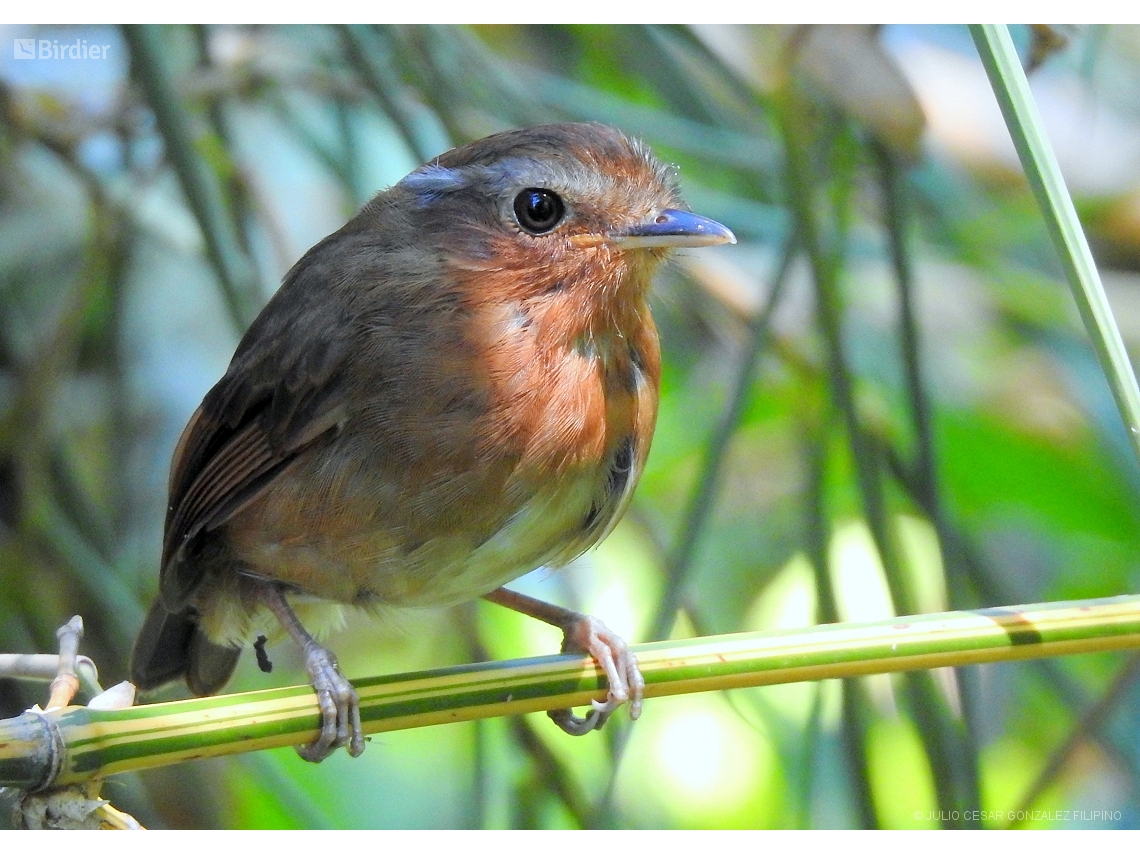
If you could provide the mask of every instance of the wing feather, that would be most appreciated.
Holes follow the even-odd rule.
[[[319,334],[341,328],[346,322],[329,296],[330,278],[337,279],[320,257],[321,243],[294,268],[277,294],[246,333],[224,378],[209,392],[189,422],[177,446],[172,464],[160,586],[164,606],[173,613],[185,609],[206,572],[201,562],[190,560],[189,548],[200,535],[220,527],[261,494],[307,450],[329,438],[341,426],[346,415],[344,380],[350,336]]]

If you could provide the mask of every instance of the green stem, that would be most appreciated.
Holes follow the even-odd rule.
[[[818,419],[813,427],[810,423],[804,428],[807,475],[805,537],[817,593],[817,620],[822,624],[837,623],[839,618],[830,565],[829,545],[831,541],[826,485],[829,459],[827,429],[830,419]],[[844,680],[840,685],[842,715],[840,737],[843,750],[842,764],[861,829],[874,829],[879,827],[870,781],[867,743],[868,717],[866,712],[870,707],[865,687],[859,680]]]
[[[235,236],[235,228],[218,180],[195,150],[189,119],[176,92],[165,60],[170,48],[163,44],[157,26],[123,26],[122,31],[130,50],[132,72],[138,81],[153,112],[170,161],[201,230],[210,262],[218,277],[232,322],[237,329],[244,330],[254,316],[254,279],[251,266]]]
[[[746,633],[635,646],[649,698],[687,693],[1140,647],[1140,596],[1110,598],[902,617],[870,623],[845,623],[769,633]],[[319,718],[316,698],[310,686],[294,686],[235,695],[169,702],[111,711],[72,707],[0,721],[0,785],[34,789],[48,783],[57,786],[195,759],[305,743],[317,737]],[[605,679],[592,659],[561,655],[356,680],[364,732],[370,734],[431,725],[583,705],[606,696]]]
[[[811,105],[799,94],[792,80],[782,90],[780,115],[786,155],[790,200],[811,266],[816,302],[816,319],[826,348],[830,386],[836,407],[843,416],[852,465],[867,524],[879,556],[895,610],[906,613],[918,610],[910,579],[903,570],[894,539],[880,472],[878,448],[863,426],[857,406],[854,374],[849,363],[842,334],[843,308],[839,281],[847,206],[842,202],[835,204],[834,227],[829,229],[815,207],[821,186],[811,154],[820,147],[808,126]],[[931,765],[940,809],[949,818],[964,816],[969,805],[960,800],[942,762],[957,755],[958,740],[930,676],[919,674],[904,679],[902,689],[908,700]],[[841,191],[840,198],[848,197],[849,175],[837,181]]]
[[[948,587],[950,608],[964,607],[957,562],[946,551],[946,528],[938,482],[931,409],[923,378],[919,332],[914,301],[915,286],[910,254],[906,240],[905,183],[892,152],[882,143],[873,143],[873,153],[878,166],[884,201],[884,218],[895,282],[899,299],[899,331],[901,350],[916,441],[914,472],[921,495],[920,505],[927,509],[938,538],[940,554],[951,571]],[[973,675],[961,669],[955,675],[962,711],[961,733],[957,736],[963,750],[953,751],[946,757],[947,765],[935,768],[945,768],[954,778],[965,805],[976,806],[981,804],[977,751],[973,721],[976,708]]]
[[[1092,341],[1135,452],[1140,460],[1140,390],[1080,222],[1037,110],[1024,73],[1007,28],[1003,25],[971,25],[970,30],[1029,182],[1062,265],[1088,333]]]

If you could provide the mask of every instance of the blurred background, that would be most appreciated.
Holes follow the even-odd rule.
[[[689,204],[735,230],[738,247],[683,252],[658,279],[654,305],[665,355],[661,413],[648,468],[628,516],[607,541],[565,570],[532,572],[516,588],[599,616],[631,642],[941,610],[1113,595],[1136,591],[1140,557],[1140,473],[965,27],[50,27],[0,27],[0,652],[55,652],[57,627],[78,612],[105,687],[124,679],[130,646],[157,584],[167,465],[184,423],[225,368],[241,333],[293,262],[374,194],[446,148],[510,127],[560,120],[601,120],[642,138],[677,168]],[[572,740],[539,715],[379,735],[359,760],[340,754],[315,767],[285,749],[111,778],[102,794],[150,827],[318,828],[843,827],[1005,826],[1096,828],[1140,826],[1140,666],[1121,653],[650,700],[635,728],[620,713],[603,734]],[[1012,30],[1130,348],[1140,342],[1140,28]],[[447,611],[411,613],[386,626],[357,618],[328,641],[350,677],[557,651],[558,632],[484,602]],[[269,678],[246,656],[229,691],[305,682],[296,652],[286,643],[270,650],[277,667]],[[47,688],[0,678],[0,717],[45,700]]]

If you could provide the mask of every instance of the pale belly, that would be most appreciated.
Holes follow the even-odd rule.
[[[318,637],[342,625],[345,605],[381,614],[389,609],[448,606],[475,599],[540,566],[562,566],[593,544],[597,531],[591,537],[582,526],[595,492],[588,480],[577,480],[560,490],[537,494],[489,537],[476,544],[469,534],[446,532],[405,552],[391,533],[382,531],[322,533],[322,537],[272,536],[276,529],[259,524],[251,528],[258,536],[244,541],[240,548],[250,576],[283,583],[303,623]],[[246,610],[242,597],[225,594],[199,603],[203,627],[213,641],[246,644],[258,635],[279,636],[277,623],[265,609]]]
[[[539,566],[565,564],[591,545],[599,533],[583,526],[606,473],[597,464],[568,477],[546,479],[539,487],[523,491],[511,482],[501,482],[482,508],[475,500],[425,502],[435,513],[430,515],[422,508],[398,507],[378,499],[373,477],[343,480],[314,491],[312,485],[321,481],[310,472],[296,472],[296,477],[284,477],[257,502],[239,513],[226,527],[226,537],[249,575],[277,581],[296,593],[350,605],[447,606],[474,599]]]
[[[264,574],[306,594],[338,602],[365,606],[376,603],[398,606],[448,606],[476,598],[541,565],[559,565],[569,561],[591,544],[584,540],[582,522],[589,509],[594,490],[588,482],[579,481],[571,488],[536,496],[513,515],[494,534],[478,543],[469,533],[445,531],[408,551],[390,531],[367,531],[316,540],[262,538],[242,551],[254,571],[264,567]]]

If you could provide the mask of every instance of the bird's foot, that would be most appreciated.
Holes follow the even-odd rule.
[[[305,629],[288,603],[281,585],[265,582],[257,588],[258,597],[278,619],[282,626],[302,649],[310,682],[317,696],[321,719],[320,734],[314,742],[297,748],[299,755],[307,761],[319,763],[343,745],[353,758],[363,753],[365,745],[360,716],[358,693],[340,671],[335,655],[316,641]],[[260,663],[265,653],[260,638],[257,643]]]
[[[601,728],[613,713],[626,701],[630,702],[629,714],[632,721],[640,716],[645,685],[636,658],[623,639],[612,632],[599,620],[587,615],[575,614],[573,620],[562,624],[564,635],[562,653],[584,653],[594,658],[606,676],[608,691],[606,701],[592,701],[592,709],[583,719],[569,709],[550,710],[547,714],[563,731],[571,735],[578,736]]]
[[[306,667],[310,676],[310,682],[317,695],[321,718],[320,736],[309,745],[297,746],[298,754],[306,761],[319,763],[343,746],[353,758],[363,753],[365,742],[361,724],[358,695],[352,685],[341,673],[335,657],[330,651],[314,642],[306,646]]]

